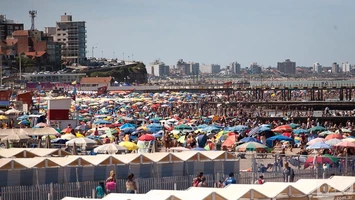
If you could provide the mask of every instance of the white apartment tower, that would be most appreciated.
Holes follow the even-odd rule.
[[[56,41],[62,43],[62,59],[70,63],[82,63],[86,57],[86,30],[85,21],[72,21],[72,15],[67,15],[66,13],[61,16],[61,21],[56,23],[56,33],[54,39]]]
[[[317,62],[313,64],[313,72],[318,73],[322,73],[322,65],[319,63]]]
[[[347,62],[343,63],[342,62],[342,67],[341,68],[343,73],[350,72],[351,70],[351,64]]]

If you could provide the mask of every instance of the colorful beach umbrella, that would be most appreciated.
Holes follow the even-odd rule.
[[[139,149],[138,148],[138,147],[135,143],[131,142],[122,142],[118,144],[120,145],[119,146],[125,147],[126,149],[131,151]]]
[[[335,145],[337,147],[342,147],[351,148],[355,148],[355,143],[350,142],[346,141],[342,141],[344,142],[341,142]]]
[[[317,142],[312,144],[306,148],[307,150],[310,149],[328,149],[332,148],[331,146],[323,142]]]
[[[264,150],[268,148],[268,147],[262,144],[255,142],[247,142],[249,143],[245,143],[236,147],[236,150],[240,152],[249,151],[253,151]]]
[[[338,134],[334,133],[336,134],[331,134],[327,136],[326,136],[325,140],[336,139],[343,139],[342,135]]]
[[[153,135],[149,134],[145,134],[141,136],[137,139],[140,141],[151,141],[155,140],[155,137]]]

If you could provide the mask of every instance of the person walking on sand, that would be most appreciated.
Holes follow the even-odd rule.
[[[129,173],[126,183],[126,193],[129,193],[133,194],[137,193],[137,187],[136,183],[134,179],[134,175],[132,172],[130,175]]]

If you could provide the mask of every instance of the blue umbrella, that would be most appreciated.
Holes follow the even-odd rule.
[[[95,125],[102,124],[112,124],[112,123],[106,120],[98,120],[94,122]]]
[[[307,133],[307,134],[311,131],[304,129],[296,129],[292,131],[293,133],[298,135],[299,134],[303,133]]]
[[[22,125],[26,125],[30,124],[30,122],[26,120],[23,120],[19,123]]]
[[[251,137],[246,137],[242,139],[239,141],[245,143],[250,142],[255,142],[262,143],[260,141],[255,138]]]
[[[152,134],[155,138],[162,138],[164,131],[162,130],[160,131],[156,132],[158,133]]]
[[[204,128],[203,131],[206,132],[211,132],[220,130],[220,129],[214,126],[208,126]]]
[[[266,140],[266,143],[268,147],[272,147],[273,145],[273,141],[277,140],[280,141],[286,141],[293,142],[295,141],[291,138],[281,135],[277,135],[272,137],[271,137]]]
[[[307,147],[306,149],[328,149],[332,148],[331,146],[323,142],[317,142]]]
[[[132,128],[130,129],[135,129],[136,128],[133,124],[127,123],[119,127],[121,130],[123,129]]]
[[[19,121],[27,119],[29,119],[29,115],[24,115],[17,118],[18,122]]]
[[[199,129],[203,129],[209,126],[206,124],[200,124],[202,125],[198,125],[197,128]]]

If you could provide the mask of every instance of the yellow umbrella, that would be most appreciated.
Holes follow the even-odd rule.
[[[4,115],[0,115],[0,120],[7,120],[9,118]]]
[[[131,142],[122,142],[118,144],[120,145],[118,146],[123,146],[124,147],[128,150],[132,151],[133,150],[137,150],[138,148],[138,147],[135,143]]]
[[[78,138],[82,137],[86,137],[85,136],[79,133],[76,133],[76,137]]]

